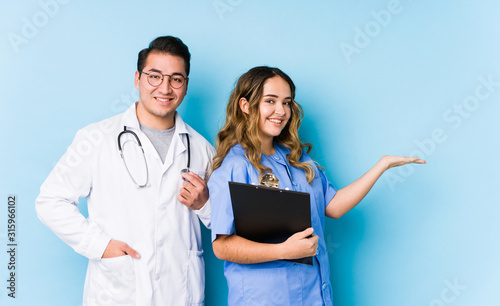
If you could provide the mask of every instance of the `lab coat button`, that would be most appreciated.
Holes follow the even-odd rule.
[[[154,277],[157,282],[160,278],[160,277],[159,273],[156,273]]]
[[[322,288],[324,291],[326,289],[327,285],[326,283],[323,283]]]

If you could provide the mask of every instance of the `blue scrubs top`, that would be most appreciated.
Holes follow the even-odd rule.
[[[307,181],[305,171],[290,165],[286,157],[290,150],[275,143],[276,153],[270,156],[262,154],[261,161],[262,165],[269,167],[279,180],[280,188],[309,193],[311,202],[311,222],[315,234],[319,236],[318,247],[313,266],[282,261],[277,261],[255,264],[239,264],[226,261],[224,265],[224,273],[228,283],[229,292],[228,301],[229,305],[332,305],[332,291],[329,276],[329,268],[328,255],[325,243],[324,234],[325,208],[336,193],[336,189],[327,179],[323,172],[318,170],[307,153],[303,152],[300,161],[311,161],[315,171],[315,177],[311,185]],[[235,233],[234,219],[230,197],[228,181],[259,185],[259,172],[245,156],[245,149],[238,144],[230,149],[221,166],[212,173],[208,183],[212,208],[211,224],[212,232],[212,243],[218,235],[230,235]]]

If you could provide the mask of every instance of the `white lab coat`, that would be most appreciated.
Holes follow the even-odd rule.
[[[199,219],[210,228],[210,201],[199,211],[190,210],[176,199],[183,184],[179,171],[187,166],[187,146],[185,133],[189,134],[191,149],[191,169],[207,171],[215,150],[203,137],[182,121],[179,115],[175,115],[175,132],[164,164],[145,134],[141,132],[136,114],[136,103],[123,113],[86,127],[78,132],[73,142],[42,186],[40,194],[36,201],[36,210],[40,220],[76,251],[89,259],[84,291],[83,305],[204,305],[204,266]],[[142,143],[148,167],[150,187],[137,189],[128,175],[118,150],[117,137],[125,126],[136,133]],[[110,239],[123,240],[143,256],[138,260],[128,256],[106,259],[100,259]],[[88,218],[84,217],[77,208],[78,199],[87,196]],[[143,162],[141,154],[137,160],[140,168]],[[127,163],[132,170],[138,165]]]

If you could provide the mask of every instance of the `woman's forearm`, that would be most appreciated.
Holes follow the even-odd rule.
[[[217,239],[212,243],[214,253],[219,259],[242,264],[251,264],[272,261],[281,259],[279,245],[277,244],[268,244],[255,242],[236,235],[218,235]]]
[[[309,228],[303,231],[298,232],[289,237],[286,241],[276,244],[260,243],[251,241],[240,236],[234,235],[218,235],[212,244],[214,253],[219,259],[241,264],[250,264],[266,262],[285,259],[295,259],[307,257],[315,255],[317,250],[319,237],[313,234],[313,228]]]
[[[356,206],[363,199],[383,173],[389,168],[382,158],[368,171],[358,179],[349,185],[339,190],[327,206],[325,212],[326,216],[333,218],[339,218]]]
[[[337,191],[337,193],[326,207],[325,212],[326,216],[333,218],[339,218],[356,206],[366,195],[371,189],[375,183],[386,170],[393,167],[401,166],[412,163],[419,164],[425,164],[425,161],[416,157],[390,156],[387,155],[382,157],[371,169],[353,183]]]

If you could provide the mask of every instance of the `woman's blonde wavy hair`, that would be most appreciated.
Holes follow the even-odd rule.
[[[312,147],[309,143],[302,143],[299,138],[298,132],[303,116],[303,112],[301,106],[294,100],[295,96],[295,86],[291,78],[279,69],[265,66],[260,66],[251,69],[240,77],[229,99],[226,112],[226,120],[225,124],[218,134],[216,145],[216,155],[213,160],[213,170],[219,168],[229,151],[235,144],[240,143],[245,150],[245,156],[255,168],[259,170],[261,176],[268,172],[273,172],[270,168],[264,167],[261,163],[261,141],[259,136],[258,125],[260,117],[259,104],[263,95],[263,89],[265,82],[269,79],[277,76],[280,77],[288,83],[290,87],[292,100],[291,107],[291,116],[289,120],[279,136],[274,137],[274,142],[276,142],[292,151],[287,155],[290,165],[302,169],[306,172],[306,177],[309,184],[314,178],[315,174],[313,166],[308,162],[300,162],[299,160],[305,147],[307,147],[308,154]],[[239,102],[241,98],[245,98],[249,104],[248,114],[244,113],[239,106]]]

